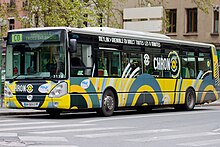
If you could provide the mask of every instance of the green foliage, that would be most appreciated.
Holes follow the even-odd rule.
[[[3,36],[7,30],[8,23],[6,18],[7,18],[8,9],[6,3],[2,3],[0,6],[0,25],[1,29],[0,34],[1,32],[0,36]]]
[[[7,5],[5,5],[4,3],[0,5],[0,23],[1,29],[3,26],[4,29],[2,30],[1,31],[1,37],[3,35],[4,31],[6,29],[7,25],[5,18],[6,18],[7,9]]]
[[[28,19],[24,22],[27,27],[35,27],[58,26],[79,27],[85,27],[85,24],[89,24],[89,26],[109,26],[109,19],[115,14],[111,11],[112,7],[112,0],[29,0],[29,2],[25,10],[27,10],[28,14]]]
[[[18,13],[16,9],[9,7],[9,5],[8,4],[3,2],[3,3],[0,4],[0,28],[1,26],[0,34],[1,36],[5,36],[8,30],[7,28],[9,27],[8,24],[8,17],[13,17],[18,18]]]
[[[192,0],[198,7],[200,9],[205,13],[209,13],[209,10],[213,3],[213,0]]]

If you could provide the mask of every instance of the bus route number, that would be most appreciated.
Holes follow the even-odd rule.
[[[12,42],[22,42],[22,34],[12,34]]]

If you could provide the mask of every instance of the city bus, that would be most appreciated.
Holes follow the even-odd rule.
[[[40,109],[45,110],[51,115],[56,116],[65,111],[82,111],[89,110],[94,111],[103,116],[111,116],[115,110],[129,108],[141,111],[150,110],[155,107],[167,106],[175,108],[179,110],[193,110],[196,104],[202,104],[212,102],[219,99],[219,75],[217,53],[214,45],[210,44],[191,42],[178,40],[174,40],[167,36],[162,34],[141,32],[103,27],[73,28],[67,27],[46,27],[44,28],[32,28],[12,30],[8,31],[6,57],[6,77],[4,89],[4,98],[5,106],[9,108],[26,109]]]

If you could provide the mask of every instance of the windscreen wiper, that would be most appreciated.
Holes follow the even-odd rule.
[[[54,82],[55,83],[57,83],[59,79],[56,79],[51,76],[49,77],[43,77],[44,80],[50,80]]]
[[[20,75],[16,75],[15,77],[11,78],[9,78],[9,83],[11,83],[17,79]],[[6,80],[7,80],[7,79],[6,78]]]

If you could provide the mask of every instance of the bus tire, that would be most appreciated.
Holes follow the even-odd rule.
[[[61,112],[61,110],[57,109],[47,109],[46,112],[52,117],[59,117]]]
[[[184,110],[190,111],[194,109],[196,101],[196,96],[194,90],[191,88],[187,90],[185,95],[185,99]]]
[[[109,116],[113,115],[113,113],[115,109],[115,97],[114,93],[110,90],[109,89],[105,91],[102,98],[102,103],[101,107],[98,111],[98,115],[99,114],[102,116]]]

